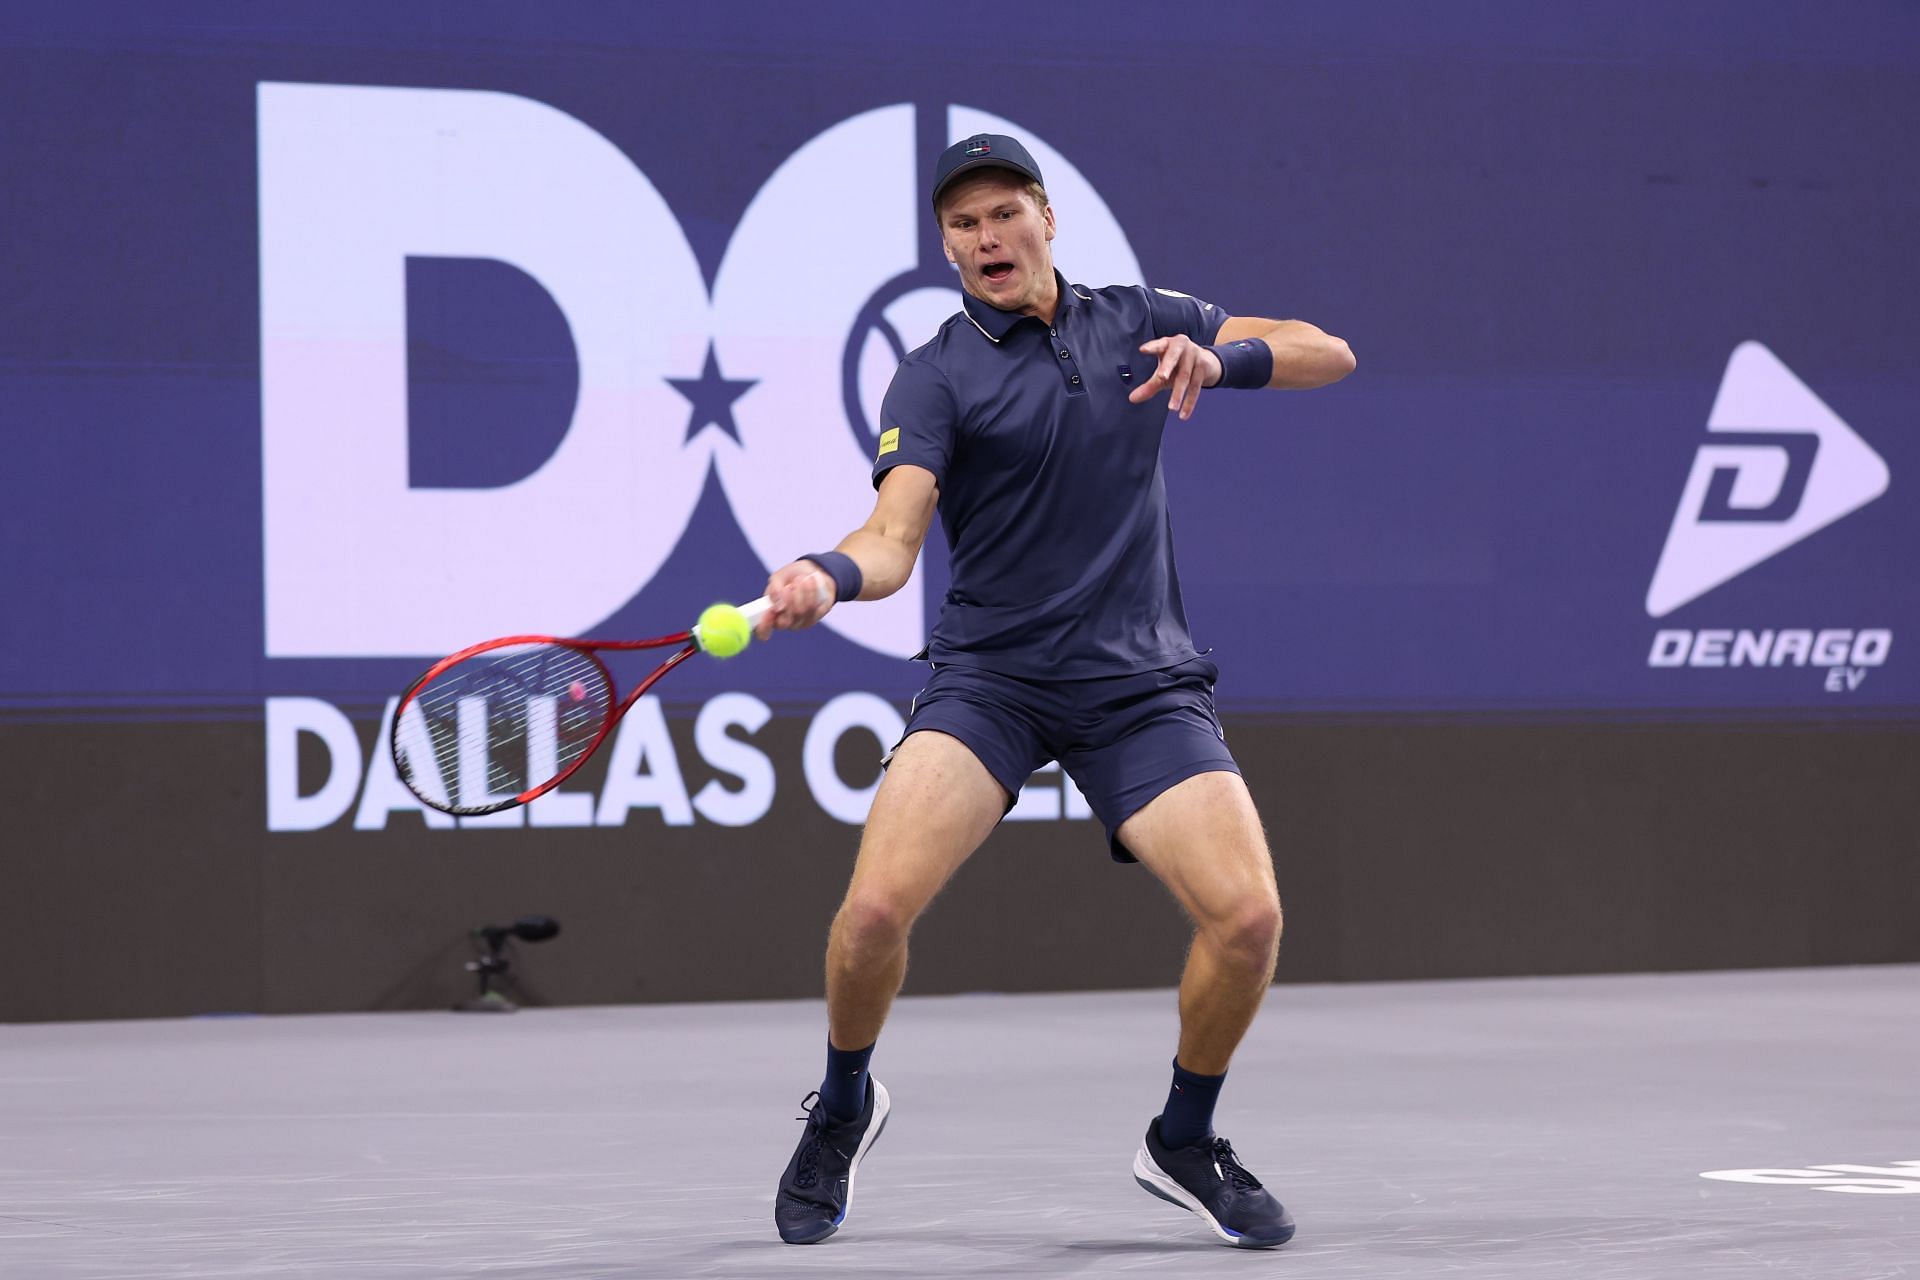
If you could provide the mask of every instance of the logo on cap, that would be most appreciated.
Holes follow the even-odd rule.
[[[967,146],[964,153],[970,158],[983,156],[991,153],[991,146],[989,142],[983,139]]]

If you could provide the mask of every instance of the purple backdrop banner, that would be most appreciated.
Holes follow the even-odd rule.
[[[1047,173],[1069,278],[1178,288],[1237,312],[1307,318],[1353,344],[1358,373],[1316,393],[1213,393],[1166,437],[1165,460],[1194,636],[1219,660],[1228,711],[1903,714],[1920,707],[1920,514],[1903,484],[1920,476],[1920,152],[1920,11],[1909,5],[1694,4],[1250,7],[1171,34],[1158,8],[1107,7],[1003,32],[881,8],[275,5],[176,4],[154,13],[68,7],[0,18],[0,526],[1,708],[17,716],[256,716],[268,698],[375,710],[431,657],[493,633],[652,634],[685,625],[707,602],[756,596],[769,566],[831,542],[866,515],[875,410],[893,365],[958,302],[921,194],[939,146],[985,127],[1026,137]],[[908,591],[727,663],[693,663],[663,690],[670,702],[817,707],[856,691],[902,702],[923,677],[910,663],[946,585],[937,545]]]

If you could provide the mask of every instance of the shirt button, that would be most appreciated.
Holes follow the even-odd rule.
[[[1081,378],[1078,374],[1071,377],[1070,382],[1073,385],[1079,385],[1081,382]]]
[[[1065,359],[1071,358],[1069,351],[1063,348],[1059,352],[1060,358]]]

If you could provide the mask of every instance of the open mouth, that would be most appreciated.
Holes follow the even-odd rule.
[[[1007,262],[995,262],[986,265],[982,270],[983,276],[991,282],[997,283],[1006,280],[1014,271],[1014,264]]]

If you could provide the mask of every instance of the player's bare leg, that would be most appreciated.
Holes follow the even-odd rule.
[[[856,1049],[875,1042],[904,977],[910,928],[956,869],[979,847],[1003,815],[1007,795],[973,753],[955,738],[933,730],[908,735],[896,752],[872,806],[847,894],[834,920],[827,953],[826,978],[830,1041],[840,1049]]]
[[[1181,986],[1178,1060],[1192,1072],[1222,1074],[1265,995],[1274,972],[1282,920],[1272,861],[1252,800],[1240,775],[1219,770],[1190,777],[1155,798],[1118,829],[1119,840],[1167,886],[1196,925]]]
[[[1239,1162],[1230,1145],[1211,1133],[1211,1111],[1229,1062],[1263,1000],[1273,974],[1282,922],[1272,863],[1252,800],[1238,774],[1219,771],[1195,775],[1164,792],[1119,827],[1119,840],[1166,885],[1194,921],[1195,931],[1180,989],[1181,1026],[1173,1089],[1166,1111],[1151,1124],[1135,1165],[1135,1178],[1148,1192],[1199,1214],[1223,1240],[1236,1245],[1265,1248],[1291,1239],[1295,1226],[1285,1210]]]
[[[858,1164],[883,1127],[891,1102],[884,1088],[866,1073],[866,1062],[905,975],[908,936],[915,921],[954,872],[987,837],[1004,812],[1008,795],[969,749],[948,734],[923,730],[909,735],[895,753],[870,811],[851,882],[830,934],[826,978],[829,1018],[828,1076],[810,1110],[807,1130],[784,1175],[775,1202],[776,1225],[788,1243],[815,1243],[833,1234],[845,1217]]]

